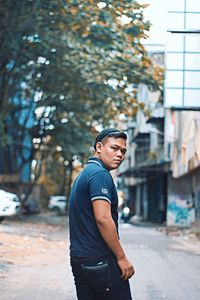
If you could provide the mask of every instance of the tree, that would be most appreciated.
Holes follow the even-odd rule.
[[[151,90],[162,90],[162,70],[153,64],[139,39],[146,37],[151,23],[143,21],[143,11],[147,5],[141,5],[134,1],[103,1],[105,2],[74,0],[68,1],[64,0],[44,1],[18,0],[20,1],[9,0],[5,3],[1,0],[0,57],[0,103],[1,107],[0,128],[5,143],[1,145],[6,150],[5,144],[12,143],[24,144],[25,137],[24,133],[28,134],[33,142],[29,156],[23,157],[18,165],[18,170],[28,161],[33,159],[38,151],[44,151],[46,158],[58,145],[63,149],[60,153],[64,161],[72,162],[74,155],[82,158],[88,153],[97,124],[107,125],[117,119],[120,113],[130,116],[134,115],[142,104],[137,102],[137,88],[139,83],[146,83]],[[19,113],[26,109],[30,112],[32,102],[34,106],[33,126],[29,127],[19,122]],[[8,121],[8,114],[12,114],[17,134],[11,133]],[[17,97],[20,101],[12,101]]]

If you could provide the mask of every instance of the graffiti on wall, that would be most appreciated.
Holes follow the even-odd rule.
[[[195,216],[194,203],[192,197],[193,196],[185,195],[171,195],[168,200],[167,215],[167,225],[170,226],[176,225],[183,226],[190,226],[195,220]]]

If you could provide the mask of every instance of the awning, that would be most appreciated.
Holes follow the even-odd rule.
[[[167,173],[171,172],[171,161],[164,161],[156,164],[139,166],[132,167],[128,169],[123,172],[119,173],[118,176],[130,176],[141,177],[145,177],[150,173]]]

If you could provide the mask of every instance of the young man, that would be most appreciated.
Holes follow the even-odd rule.
[[[118,229],[118,215],[117,211],[118,205],[118,199],[116,189],[109,171],[116,169],[124,161],[126,150],[126,141],[127,137],[125,133],[113,128],[106,128],[96,138],[94,146],[95,150],[95,155],[89,159],[87,166],[80,174],[74,182],[71,193],[69,203],[70,246],[71,265],[76,287],[78,300],[131,300],[130,288],[128,279],[132,277],[135,272],[133,266],[127,258],[119,240]]]

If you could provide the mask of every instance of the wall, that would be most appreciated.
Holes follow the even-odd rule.
[[[168,195],[167,218],[167,226],[190,226],[195,220],[195,207],[198,203],[197,199],[198,195],[196,193],[197,186],[195,186],[194,181],[197,183],[198,176],[199,172],[197,171],[192,174],[188,174],[182,177],[178,178],[174,178],[171,176],[169,176],[168,181]],[[200,184],[199,189],[200,191]]]

